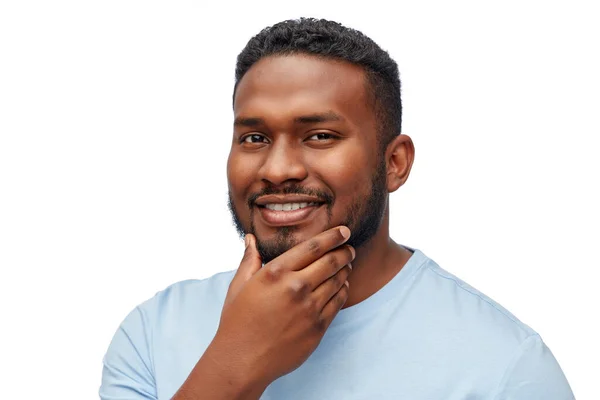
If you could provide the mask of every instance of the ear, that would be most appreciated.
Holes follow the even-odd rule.
[[[409,136],[401,134],[394,139],[387,147],[386,152],[387,182],[387,189],[390,194],[396,190],[405,183],[408,178],[414,160],[415,150],[412,140]]]

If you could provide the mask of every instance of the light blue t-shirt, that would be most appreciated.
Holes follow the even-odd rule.
[[[378,292],[357,305],[341,310],[332,323],[315,352],[297,370],[274,381],[260,398],[266,400],[324,399],[364,400],[385,399],[419,399],[468,400],[480,399],[563,400],[574,398],[568,383],[557,362],[538,334],[492,300],[444,270],[417,249],[398,274]],[[231,271],[203,280],[191,280],[174,284],[133,310],[118,328],[105,356],[100,396],[103,400],[170,399],[183,383],[215,335],[228,286],[236,271]]]

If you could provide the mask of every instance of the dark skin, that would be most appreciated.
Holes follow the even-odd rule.
[[[265,122],[252,126],[235,126],[233,143],[228,164],[229,187],[241,220],[249,227],[251,210],[245,205],[248,194],[259,190],[268,182],[273,185],[282,185],[290,181],[301,182],[303,187],[325,190],[334,194],[336,199],[331,211],[331,221],[323,215],[317,215],[294,233],[294,242],[299,243],[329,228],[343,223],[349,208],[358,194],[366,197],[380,155],[377,137],[377,122],[365,86],[365,77],[362,68],[348,63],[321,60],[315,57],[299,56],[265,58],[254,65],[239,84],[234,106],[236,120],[255,118]],[[389,213],[386,207],[383,221],[375,236],[360,249],[353,263],[354,271],[349,280],[352,288],[346,307],[356,304],[376,292],[396,274],[410,256],[408,252],[389,239]],[[387,192],[396,191],[408,178],[414,155],[412,140],[406,135],[400,135],[386,150]],[[277,229],[268,226],[254,213],[257,240],[268,240],[277,235]],[[294,123],[295,118],[312,115],[336,115],[340,120],[310,123]],[[256,132],[264,138],[246,138],[253,143],[238,144],[239,139]],[[317,134],[334,134],[336,139],[313,137]]]
[[[244,230],[247,234],[245,255],[229,289],[216,335],[188,378],[173,399],[257,399],[271,382],[299,367],[317,347],[326,330],[339,310],[361,302],[379,290],[397,274],[412,254],[389,238],[389,208],[386,201],[379,227],[372,237],[357,249],[344,245],[355,226],[344,227],[350,212],[364,213],[376,169],[385,156],[385,188],[389,194],[398,189],[408,178],[414,157],[412,140],[406,135],[397,136],[381,153],[373,107],[365,85],[365,73],[360,67],[348,63],[301,55],[267,57],[256,63],[241,80],[234,100],[235,126],[227,173],[231,199]],[[249,197],[267,187],[276,190],[291,184],[326,194],[333,200],[331,204],[314,206],[306,217],[284,226],[264,217],[256,204],[249,204]],[[281,249],[281,253],[263,266],[256,242]],[[282,203],[295,202],[283,194],[276,201]]]

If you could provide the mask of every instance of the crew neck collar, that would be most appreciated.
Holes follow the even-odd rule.
[[[401,290],[410,283],[411,278],[414,274],[428,259],[420,250],[413,249],[409,247],[401,246],[413,253],[401,270],[387,283],[380,289],[366,299],[350,307],[340,310],[330,325],[329,330],[334,329],[347,323],[353,321],[367,317],[375,312],[381,306],[398,295]]]

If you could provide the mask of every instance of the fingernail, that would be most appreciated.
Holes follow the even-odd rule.
[[[349,248],[352,254],[352,259],[354,259],[356,254],[355,251],[355,249],[351,246],[349,246]]]
[[[339,230],[344,239],[348,239],[349,238],[351,233],[349,229],[347,227],[343,226]]]
[[[349,289],[349,282],[346,280],[344,283],[347,288]]]
[[[244,238],[245,248],[247,248],[249,244],[249,238],[246,234]]]
[[[353,270],[352,264],[350,263],[347,264],[351,271]]]

